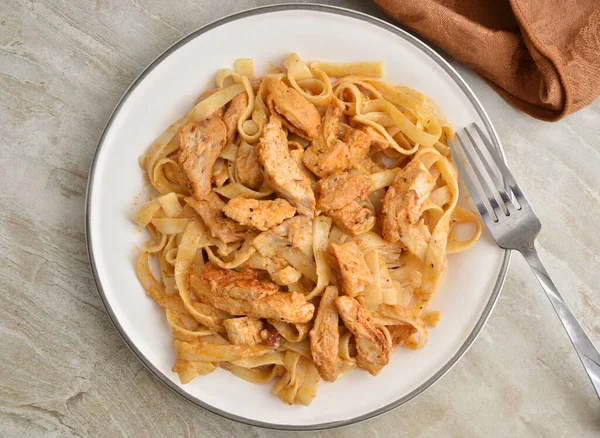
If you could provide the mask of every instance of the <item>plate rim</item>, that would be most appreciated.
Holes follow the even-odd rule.
[[[244,10],[213,21],[188,34],[170,46],[154,59],[136,78],[123,94],[110,116],[97,143],[89,172],[85,202],[85,238],[89,262],[96,287],[110,320],[125,343],[140,361],[156,378],[181,397],[196,406],[227,419],[251,426],[274,430],[309,431],[332,429],[359,423],[378,416],[403,405],[420,395],[443,377],[464,355],[478,337],[494,309],[505,281],[511,256],[511,250],[504,250],[503,261],[491,295],[480,317],[467,338],[455,354],[432,376],[417,388],[395,401],[373,411],[348,419],[336,421],[303,425],[290,425],[264,422],[236,415],[217,408],[185,392],[154,366],[136,346],[119,322],[107,298],[97,271],[90,231],[92,196],[97,162],[106,136],[119,112],[131,94],[150,72],[172,53],[185,44],[212,29],[231,22],[251,16],[284,11],[313,11],[355,18],[377,26],[392,33],[414,45],[439,65],[452,78],[472,104],[482,120],[494,146],[506,161],[505,155],[498,136],[487,113],[477,97],[458,72],[436,51],[424,41],[400,27],[368,14],[342,7],[320,4],[286,3],[258,7]]]

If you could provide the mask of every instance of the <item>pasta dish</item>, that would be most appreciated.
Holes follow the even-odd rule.
[[[284,402],[310,405],[322,380],[333,382],[352,369],[360,369],[376,376],[390,360],[390,353],[399,346],[418,350],[427,344],[428,328],[437,326],[442,314],[428,306],[445,273],[448,254],[464,250],[478,240],[482,227],[476,215],[458,206],[458,176],[447,141],[454,133],[434,101],[415,90],[382,81],[382,62],[348,63],[306,62],[292,52],[281,68],[263,77],[255,76],[253,59],[238,59],[233,68],[217,71],[214,86],[202,93],[189,113],[172,124],[139,159],[151,188],[150,201],[135,214],[134,221],[151,236],[143,247],[135,270],[144,289],[164,310],[172,332],[176,360],[173,367],[182,383],[222,368],[243,379],[262,384],[274,381],[273,393]],[[469,224],[465,239],[457,224]]]

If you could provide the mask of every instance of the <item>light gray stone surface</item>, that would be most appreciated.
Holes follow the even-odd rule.
[[[136,0],[1,0],[0,5],[0,336],[0,437],[49,436],[62,437],[131,436],[239,436],[268,437],[283,434],[237,424],[196,408],[155,380],[127,348],[108,319],[90,273],[84,238],[84,198],[88,170],[101,130],[121,95],[143,68],[172,43],[207,22],[245,8],[272,3],[268,1]],[[485,330],[463,360],[428,392],[402,408],[356,426],[315,434],[328,437],[449,436],[598,436],[600,432],[600,404],[552,308],[520,256],[515,253],[502,296]],[[508,160],[544,224],[540,239],[541,254],[561,291],[596,343],[600,346],[600,232],[600,101],[554,125],[537,121],[511,108],[475,74],[454,62],[485,105],[505,145]],[[337,0],[328,2],[383,16],[370,2]]]

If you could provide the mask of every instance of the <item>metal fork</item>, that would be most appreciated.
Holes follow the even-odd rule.
[[[500,247],[519,251],[530,266],[547,295],[571,341],[600,399],[600,354],[584,330],[563,299],[538,256],[534,243],[541,228],[541,223],[501,156],[477,124],[473,123],[471,127],[455,135],[459,143],[452,143],[451,147],[455,161],[478,210],[488,229]],[[458,153],[461,148],[481,189],[477,188]],[[489,153],[489,157],[482,151],[481,143]],[[478,164],[475,154],[484,168]],[[498,171],[504,182],[498,177]]]

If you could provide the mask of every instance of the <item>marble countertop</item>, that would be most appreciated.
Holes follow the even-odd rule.
[[[235,11],[275,2],[258,0],[228,1],[88,0],[43,1],[4,0],[0,4],[0,188],[0,336],[0,435],[4,437],[193,436],[212,437],[302,435],[264,430],[234,423],[193,406],[166,388],[147,371],[121,340],[105,312],[90,272],[84,236],[84,200],[88,171],[98,138],[114,106],[130,83],[154,58],[175,41],[204,24]],[[515,253],[499,303],[481,335],[463,359],[431,389],[411,403],[359,425],[314,434],[329,437],[450,436],[598,436],[600,432],[600,404],[550,304],[521,257]],[[540,254],[565,298],[596,344],[600,346],[600,232],[600,100],[555,124],[534,120],[509,106],[469,69],[453,62],[486,107],[504,144],[508,161],[544,224],[539,240]],[[325,1],[382,16],[381,12],[368,1]]]

